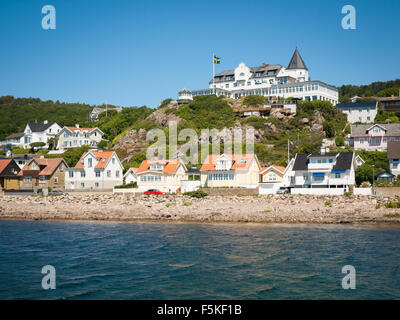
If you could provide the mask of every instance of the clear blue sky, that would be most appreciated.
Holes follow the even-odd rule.
[[[0,94],[94,104],[101,104],[107,100],[109,104],[127,106],[144,105],[155,107],[163,99],[169,97],[176,98],[177,91],[184,87],[191,89],[206,88],[212,74],[211,56],[213,52],[222,58],[222,63],[217,66],[217,71],[235,68],[242,60],[249,66],[258,66],[263,62],[287,65],[297,44],[313,80],[321,80],[337,86],[344,84],[367,84],[374,81],[384,81],[400,77],[400,44],[399,40],[400,22],[400,1],[396,0],[331,0],[305,1],[235,0],[160,0],[146,1],[124,0],[45,0],[0,0]],[[341,26],[341,7],[347,4],[354,5],[357,11],[357,30],[343,30]],[[41,8],[48,3],[56,7],[57,30],[42,30],[41,25]]]

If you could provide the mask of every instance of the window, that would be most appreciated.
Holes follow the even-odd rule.
[[[378,127],[374,127],[373,130],[373,132],[379,133],[380,132],[380,128]]]
[[[360,144],[363,144],[364,143],[364,139],[362,138],[359,139]]]
[[[314,181],[323,181],[324,180],[324,176],[314,176],[313,179],[314,177]]]
[[[112,158],[112,164],[115,164],[115,158]]]
[[[95,175],[98,179],[100,176],[100,171],[98,170],[95,171]]]
[[[91,168],[92,166],[92,158],[89,158],[88,161],[88,167]]]
[[[54,183],[57,184],[58,184],[58,177],[56,177],[58,176],[54,177]]]
[[[225,84],[225,88],[229,88],[229,84]]]
[[[63,172],[64,168],[63,169],[63,164],[61,164],[60,167],[60,172]]]
[[[81,173],[81,177],[84,178],[85,176],[85,171],[82,170]]]
[[[85,183],[81,183],[81,188],[85,188]]]
[[[380,144],[380,138],[375,138],[374,141],[375,144]]]
[[[32,182],[32,177],[25,177],[24,180],[24,182],[28,183]]]
[[[291,176],[289,177],[290,179],[290,184],[293,184],[294,186],[295,182],[295,176]]]
[[[107,177],[111,177],[111,170],[107,170]]]
[[[269,181],[276,181],[277,179],[276,175],[274,173],[270,173],[268,176]]]
[[[99,183],[97,181],[95,184],[95,188],[98,188],[99,187]]]
[[[341,174],[339,173],[335,173],[335,177],[336,179],[340,179],[341,178]]]
[[[120,173],[117,169],[116,174],[116,178],[119,178]]]
[[[309,178],[309,177],[308,173],[303,173],[303,178],[305,182],[308,182]]]
[[[69,171],[69,177],[72,178],[74,177],[74,172],[73,171]]]
[[[40,183],[44,183],[45,181],[45,176],[40,176],[39,179]]]

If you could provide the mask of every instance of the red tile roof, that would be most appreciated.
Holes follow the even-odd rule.
[[[12,160],[10,159],[3,159],[5,160],[0,160],[0,174],[1,174],[3,170],[7,167]]]
[[[78,162],[75,167],[77,169],[82,169],[85,167],[82,163],[83,160],[89,152],[90,153],[98,160],[98,163],[95,168],[100,169],[105,168],[110,159],[113,155],[115,151],[90,151],[84,153]]]
[[[224,155],[232,159],[232,166],[231,170],[247,170],[249,167],[252,161],[255,156],[255,154],[226,154]],[[222,155],[208,155],[204,162],[203,163],[200,169],[200,171],[211,171],[215,170],[216,163],[217,159]],[[240,161],[245,159],[247,159],[247,161],[242,163]]]
[[[181,160],[177,159],[172,159],[170,160],[144,160],[141,164],[136,172],[137,173],[145,172],[150,170],[150,165],[153,164],[159,164],[163,165],[163,169],[162,172],[165,173],[174,173],[177,168]]]
[[[31,170],[30,171],[29,166],[33,160],[34,161],[39,165],[40,169],[38,174],[48,176],[53,174],[60,164],[61,162],[65,162],[63,158],[52,158],[48,159],[42,158],[35,158],[28,162],[17,175],[22,176],[25,174],[34,171],[38,171],[36,170]]]
[[[81,131],[86,131],[90,132],[96,129],[97,128],[84,128],[70,127],[66,126],[68,127],[65,127],[71,131],[75,132],[78,131],[83,132]]]
[[[272,168],[274,168],[278,170],[282,173],[284,173],[284,172],[286,168],[282,166],[272,165],[271,166],[260,168],[262,169],[258,172],[261,174],[267,169]]]

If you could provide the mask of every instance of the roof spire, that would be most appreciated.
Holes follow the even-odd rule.
[[[294,53],[287,68],[288,69],[303,69],[308,70],[297,48],[297,45]]]

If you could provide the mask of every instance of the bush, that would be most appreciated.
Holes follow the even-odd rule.
[[[332,206],[332,202],[330,201],[325,201],[325,206],[333,207]]]
[[[100,149],[106,149],[108,145],[108,141],[106,140],[102,140],[98,143],[97,147]]]
[[[336,147],[337,146],[344,146],[345,142],[343,136],[337,136],[335,140]]]
[[[187,201],[182,204],[185,206],[191,206],[192,204],[192,202]]]
[[[249,95],[242,98],[242,104],[248,106],[259,106],[264,104],[265,99],[263,96],[259,95]]]
[[[120,189],[136,188],[137,188],[137,182],[131,182],[133,183],[118,185],[113,188]]]
[[[187,192],[183,194],[185,195],[196,198],[203,198],[207,196],[208,194],[202,190],[195,190],[197,191]]]

